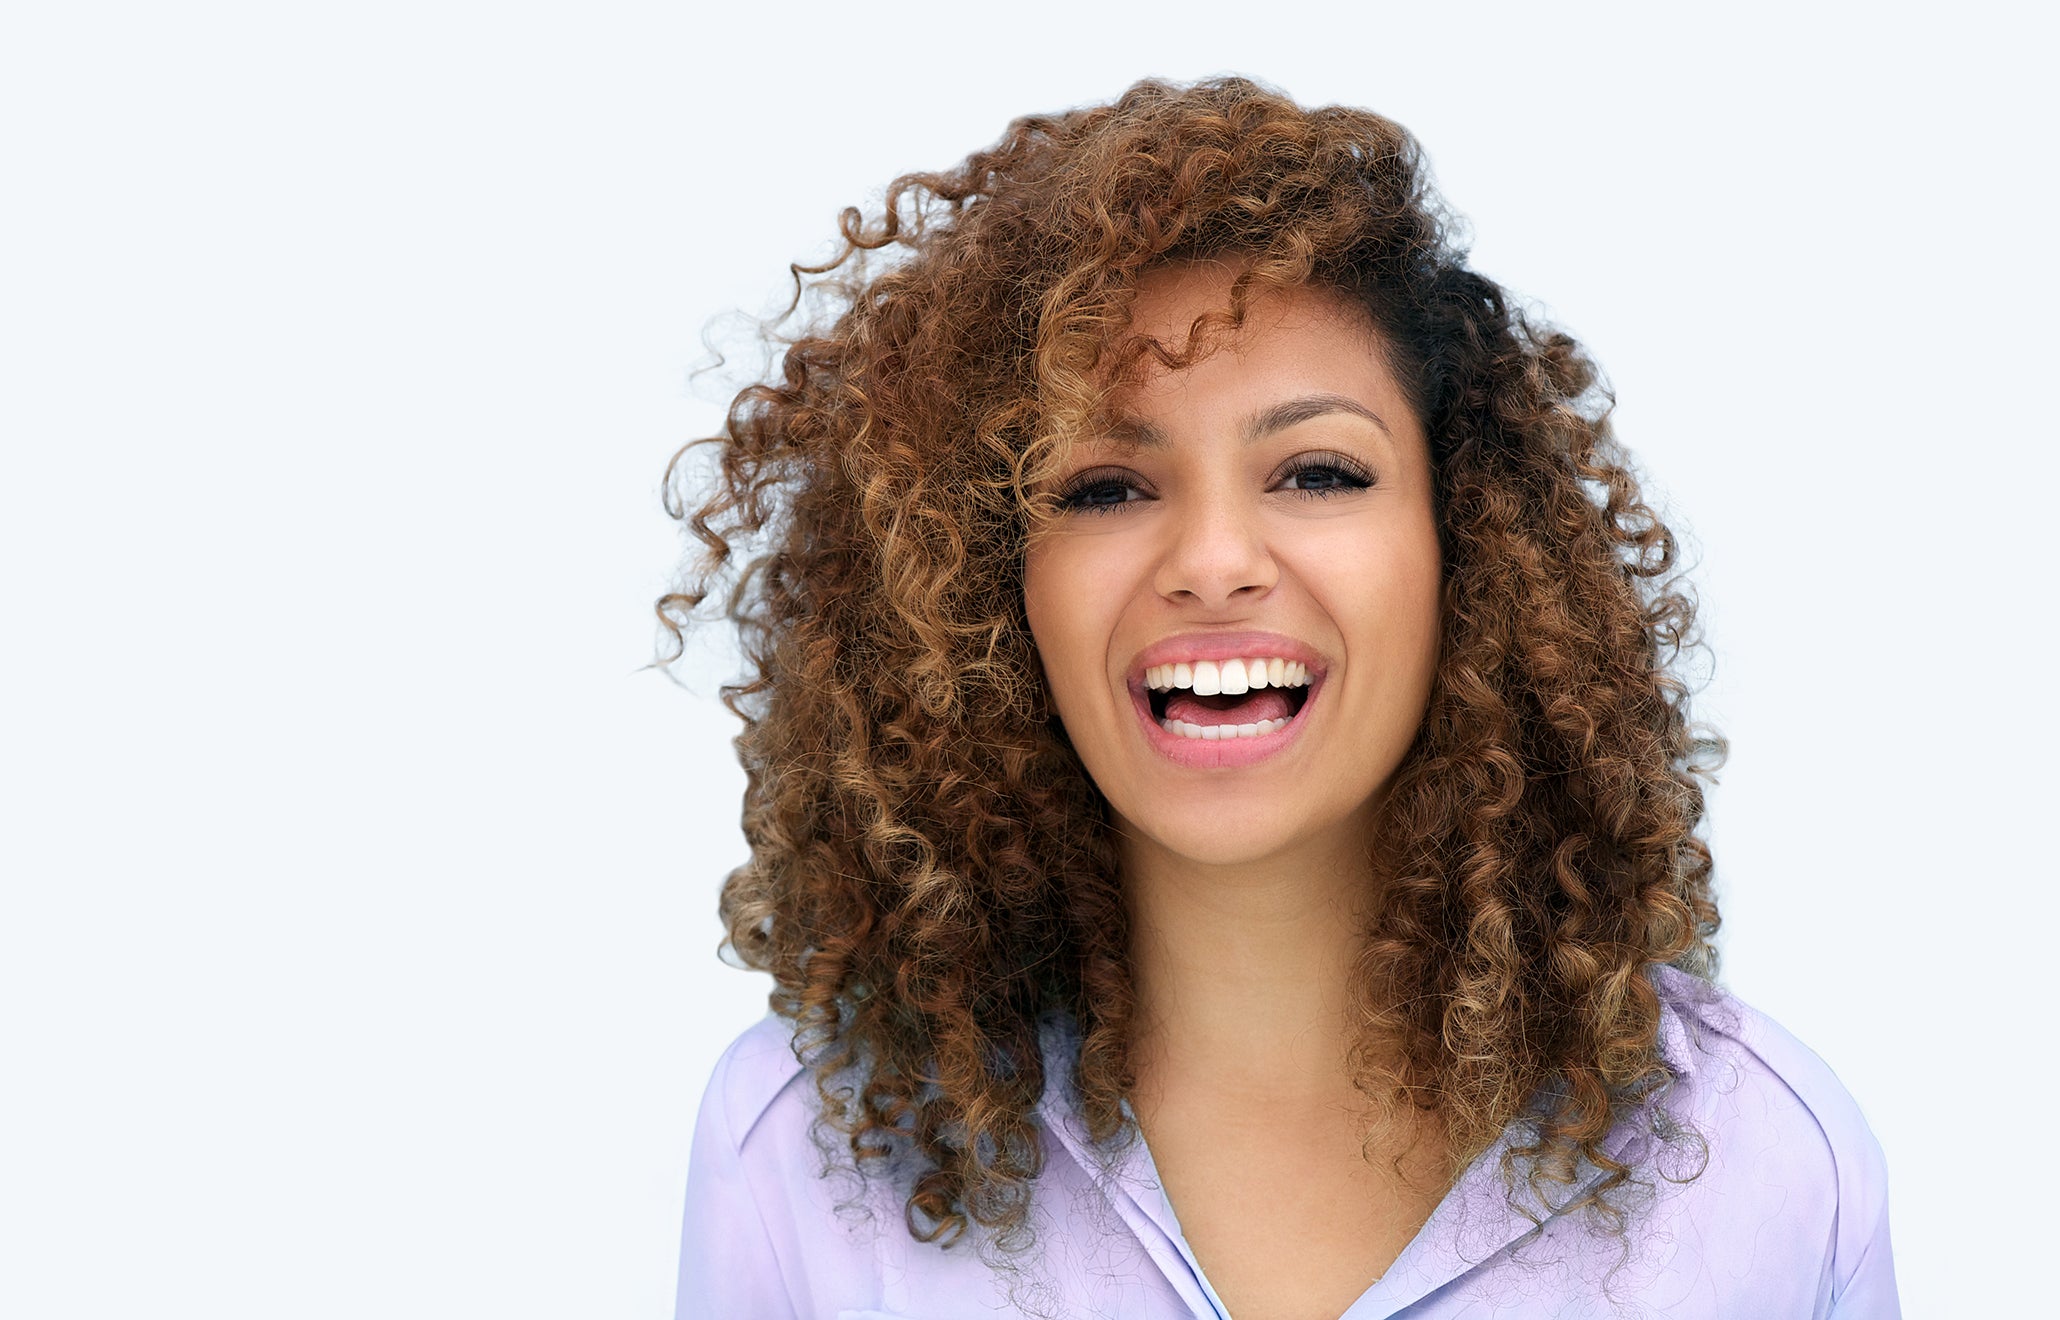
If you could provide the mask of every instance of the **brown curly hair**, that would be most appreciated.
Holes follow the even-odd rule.
[[[917,1239],[950,1241],[979,1223],[1007,1250],[1028,1243],[1027,1204],[1042,1161],[1034,1107],[1046,1084],[1039,1023],[1063,1012],[1079,1029],[1073,1081],[1092,1138],[1127,1136],[1133,1001],[1126,911],[1104,804],[1051,711],[1023,607],[1023,550],[1048,509],[1033,492],[1098,415],[1141,271],[1167,261],[1235,253],[1242,269],[1221,322],[1234,327],[1255,290],[1314,282],[1364,306],[1430,438],[1445,573],[1441,659],[1424,725],[1387,795],[1374,853],[1384,889],[1352,987],[1364,1032],[1353,1063],[1366,1096],[1435,1114],[1458,1172],[1509,1129],[1521,1134],[1502,1171],[1548,1200],[1586,1160],[1607,1175],[1582,1201],[1622,1229],[1608,1196],[1634,1172],[1601,1145],[1613,1126],[1667,1083],[1651,964],[1713,974],[1716,924],[1700,782],[1722,744],[1691,729],[1678,658],[1692,642],[1693,604],[1674,573],[1676,549],[1609,433],[1607,391],[1572,338],[1529,321],[1499,286],[1468,269],[1414,140],[1398,125],[1358,109],[1306,109],[1250,81],[1228,78],[1184,87],[1143,81],[1111,105],[1023,119],[954,169],[895,180],[875,218],[845,210],[838,257],[794,272],[794,297],[831,308],[788,340],[781,371],[735,397],[723,434],[682,448],[667,471],[667,505],[706,549],[680,589],[657,602],[676,657],[700,603],[725,593],[748,669],[722,696],[740,718],[749,860],[723,884],[719,913],[741,961],[774,977],[773,1008],[792,1021],[829,1125],[861,1171],[900,1150],[917,1158],[904,1216]],[[682,462],[699,445],[714,446],[714,469],[691,483]]]

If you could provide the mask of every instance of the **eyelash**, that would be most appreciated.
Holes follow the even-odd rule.
[[[1289,481],[1307,472],[1327,472],[1337,474],[1337,484],[1313,488],[1292,488],[1287,492],[1303,498],[1324,498],[1370,487],[1374,484],[1375,477],[1359,464],[1340,455],[1318,454],[1294,458],[1280,475],[1282,482]],[[1103,468],[1086,471],[1069,481],[1057,496],[1061,512],[1110,513],[1136,501],[1126,499],[1113,502],[1087,503],[1082,498],[1090,492],[1108,488],[1138,489],[1132,475],[1124,470]]]

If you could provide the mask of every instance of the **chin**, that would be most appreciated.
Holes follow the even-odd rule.
[[[1328,827],[1306,820],[1263,820],[1245,813],[1229,819],[1218,803],[1211,803],[1203,810],[1171,816],[1157,814],[1118,818],[1123,833],[1193,865],[1230,868],[1258,865],[1307,848],[1320,835],[1341,827],[1335,825]]]

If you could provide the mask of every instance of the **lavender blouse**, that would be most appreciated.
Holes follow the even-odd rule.
[[[1900,1315],[1892,1269],[1883,1156],[1859,1109],[1827,1065],[1771,1020],[1683,972],[1662,966],[1652,972],[1662,1000],[1661,1051],[1677,1075],[1659,1118],[1620,1124],[1607,1149],[1635,1163],[1650,1190],[1632,1201],[1625,1235],[1598,1234],[1580,1214],[1556,1215],[1534,1204],[1539,1224],[1512,1206],[1499,1173],[1499,1145],[1475,1161],[1384,1275],[1372,1283],[1339,1320],[1513,1316],[1889,1320]],[[822,1178],[823,1159],[808,1136],[815,1090],[790,1049],[790,1024],[771,1015],[738,1038],[718,1062],[701,1106],[692,1150],[679,1277],[677,1320],[946,1320],[1014,1314],[1154,1320],[1230,1320],[1187,1243],[1141,1139],[1114,1150],[1090,1145],[1065,1083],[1075,1042],[1066,1022],[1046,1029],[1047,1087],[1039,1108],[1046,1162],[1030,1203],[1036,1245],[1007,1272],[994,1270],[971,1241],[946,1249],[913,1240],[903,1224],[903,1194],[877,1178],[863,1190],[850,1173]],[[1694,1129],[1707,1139],[1706,1164],[1693,1147],[1657,1142],[1654,1130]]]

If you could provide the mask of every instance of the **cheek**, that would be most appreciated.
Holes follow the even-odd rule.
[[[1392,597],[1392,609],[1399,624],[1403,623],[1417,635],[1426,638],[1434,649],[1442,629],[1443,567],[1434,529],[1426,527],[1420,536],[1413,536],[1391,549],[1393,570],[1385,585]]]
[[[1072,635],[1077,614],[1068,607],[1074,573],[1064,545],[1035,548],[1026,558],[1023,578],[1025,612],[1048,692],[1056,697],[1063,691],[1068,671],[1073,667],[1076,644]]]
[[[1026,558],[1024,573],[1024,610],[1048,690],[1063,719],[1070,700],[1077,701],[1086,688],[1102,686],[1118,602],[1108,568],[1086,537],[1074,542],[1061,538],[1033,550]]]
[[[1048,550],[1033,550],[1026,556],[1023,573],[1024,611],[1034,645],[1041,659],[1049,655],[1056,642],[1055,627],[1058,616],[1053,607],[1052,590],[1054,583],[1053,556]]]
[[[1437,662],[1442,636],[1443,569],[1433,523],[1412,519],[1407,523],[1304,547],[1299,561],[1307,580],[1318,585],[1322,605],[1350,645],[1371,652],[1354,658],[1371,661],[1406,690],[1420,686],[1427,692]]]

